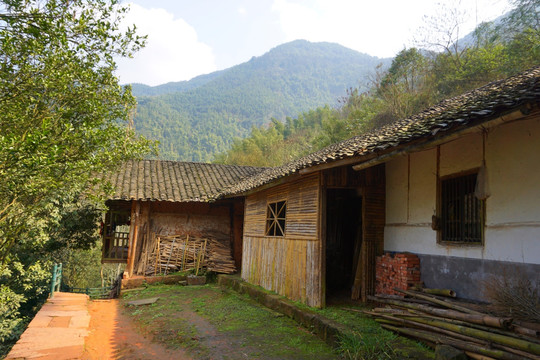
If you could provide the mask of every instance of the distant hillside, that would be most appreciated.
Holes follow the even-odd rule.
[[[227,149],[234,137],[247,135],[252,126],[267,124],[272,117],[281,120],[288,116],[295,116],[299,113],[326,104],[336,104],[338,98],[345,95],[347,88],[365,85],[368,76],[374,74],[376,65],[390,63],[391,59],[381,59],[357,52],[337,44],[327,43],[315,43],[299,40],[278,46],[260,57],[253,57],[250,61],[225,70],[197,77],[189,81],[170,83],[154,87],[134,83],[133,89],[139,103],[135,123],[137,131],[150,138],[160,140],[160,157],[173,160],[210,161],[216,153]]]
[[[136,83],[132,84],[132,89],[133,93],[136,97],[145,96],[152,96],[165,94],[170,93],[187,91],[201,86],[205,84],[222,75],[225,70],[223,71],[218,71],[208,74],[198,76],[188,81],[172,82],[156,86],[151,86],[143,84]]]

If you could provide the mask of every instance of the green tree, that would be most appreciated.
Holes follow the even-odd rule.
[[[133,28],[124,33],[119,31],[119,22],[126,9],[117,5],[115,1],[14,1],[4,1],[0,18],[3,22],[0,31],[0,82],[0,176],[3,180],[0,187],[0,231],[5,230],[3,226],[16,208],[41,207],[40,202],[67,189],[73,189],[75,183],[86,187],[95,173],[111,167],[127,158],[144,154],[148,149],[149,142],[137,136],[128,126],[135,102],[129,88],[121,88],[114,74],[115,67],[114,56],[129,56],[143,44],[143,40],[135,35]],[[17,240],[15,236],[7,236],[0,232],[0,259],[5,263],[10,246]]]
[[[342,100],[341,114],[346,120],[348,129],[351,136],[355,135],[359,135],[368,131],[376,127],[381,126],[391,119],[386,118],[386,112],[387,106],[385,101],[380,97],[373,95],[374,91],[361,93],[356,89],[351,89],[347,91],[348,96]]]
[[[385,101],[390,118],[394,120],[412,115],[424,108],[432,101],[431,96],[431,74],[429,68],[430,64],[427,58],[420,53],[416,48],[411,48],[400,51],[393,60],[391,66],[383,75],[377,86],[377,95]]]
[[[54,250],[66,246],[90,248],[96,237],[87,235],[104,204],[99,197],[83,196],[91,188],[98,194],[97,188],[106,189],[96,178],[96,174],[113,168],[128,158],[143,157],[154,145],[136,134],[130,125],[135,102],[129,88],[121,88],[115,75],[115,57],[130,56],[144,44],[144,39],[136,35],[134,26],[122,32],[119,26],[127,8],[114,1],[50,0],[5,0],[0,3],[0,139],[0,308],[5,311],[0,311],[0,342],[14,340],[46,294],[46,283]],[[83,218],[91,220],[85,223],[78,222]]]
[[[527,68],[540,64],[540,0],[515,0],[512,2],[515,7],[499,26],[497,30],[501,37],[506,40],[507,62],[504,64],[506,73],[515,73]]]

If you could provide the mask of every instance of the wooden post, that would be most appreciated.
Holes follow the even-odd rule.
[[[135,256],[135,251],[137,244],[138,233],[139,221],[140,210],[141,204],[140,206],[140,201],[134,201],[132,204],[130,234],[128,250],[128,255],[126,269],[128,276],[132,276],[133,272]]]
[[[319,199],[318,208],[319,206],[318,223],[318,234],[319,238],[318,245],[318,249],[319,257],[318,255],[319,278],[319,303],[321,308],[325,308],[326,304],[326,226],[327,204],[327,188],[324,179],[323,173],[319,171],[319,187],[318,191]],[[313,268],[317,269],[317,265]]]

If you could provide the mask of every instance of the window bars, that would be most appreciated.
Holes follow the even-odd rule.
[[[268,236],[283,237],[285,233],[286,219],[286,201],[278,201],[280,202],[269,203],[267,207],[266,230],[265,235]]]
[[[477,173],[452,178],[441,181],[441,241],[445,242],[475,244],[482,244],[483,202],[475,197],[475,191]]]

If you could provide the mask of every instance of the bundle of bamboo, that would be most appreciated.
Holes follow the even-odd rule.
[[[536,328],[536,324],[529,324],[519,323],[510,318],[494,316],[474,309],[471,305],[417,292],[397,290],[413,298],[399,298],[392,296],[370,296],[369,299],[378,303],[386,304],[387,308],[376,308],[371,311],[362,311],[372,316],[380,323],[382,327],[404,335],[418,339],[431,346],[438,344],[446,344],[461,349],[470,357],[474,359],[540,359],[540,327]],[[348,309],[352,311],[360,311],[353,309]]]
[[[232,257],[230,248],[215,238],[195,237],[188,235],[160,235],[152,234],[151,238],[142,254],[138,270],[141,274],[150,275],[165,274],[176,271],[194,270],[196,275],[203,269],[223,273],[232,273],[236,271]]]

